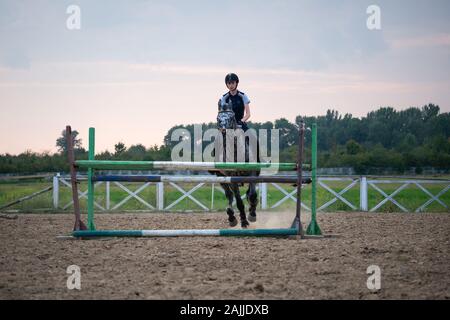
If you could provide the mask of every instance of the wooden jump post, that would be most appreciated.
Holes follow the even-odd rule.
[[[301,222],[301,188],[302,184],[311,182],[311,178],[303,177],[303,169],[309,167],[302,164],[305,127],[302,119],[299,129],[299,141],[297,163],[278,163],[188,162],[148,161],[123,161],[95,160],[95,128],[89,128],[89,141],[88,160],[75,160],[72,135],[70,126],[66,127],[68,150],[68,155],[70,167],[75,216],[75,224],[73,236],[81,238],[90,237],[163,237],[186,236],[280,236],[299,235],[304,238],[304,232]],[[94,220],[94,181],[162,182],[203,182],[226,183],[263,182],[293,183],[297,185],[297,194],[296,213],[294,221],[290,228],[269,229],[209,229],[205,230],[195,229],[169,230],[96,230]],[[180,170],[203,171],[247,171],[263,169],[276,169],[280,171],[296,171],[297,175],[249,176],[230,176],[226,177],[210,176],[131,175],[94,175],[94,169],[105,170]],[[77,168],[83,168],[88,170],[88,219],[87,228],[81,220],[76,175]],[[315,179],[316,139],[314,137],[316,128],[313,124],[313,144],[312,148],[313,158],[313,175],[312,182],[315,190]],[[316,221],[314,206],[312,219],[307,234],[317,235],[318,225]],[[315,191],[313,189],[313,203],[315,207]]]
[[[87,228],[81,219],[78,191],[78,182],[76,178],[75,157],[74,149],[73,144],[73,140],[72,131],[70,126],[66,126],[66,137],[67,149],[70,171],[71,177],[72,193],[74,209],[75,219],[74,231],[86,230]]]

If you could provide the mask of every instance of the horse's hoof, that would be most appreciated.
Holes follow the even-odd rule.
[[[243,228],[247,228],[249,226],[249,222],[246,220],[241,220],[241,227]]]
[[[236,218],[237,217],[232,216],[234,217],[229,217],[228,219],[230,227],[234,227],[236,226],[238,222]]]
[[[257,218],[256,219],[256,214],[253,215],[251,214],[248,215],[248,220],[251,222],[256,222]]]

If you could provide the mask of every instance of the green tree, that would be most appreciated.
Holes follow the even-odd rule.
[[[126,152],[126,158],[132,161],[141,161],[145,159],[146,153],[146,147],[141,144],[136,144],[138,145],[132,145]]]
[[[298,129],[295,125],[284,118],[283,118],[276,120],[274,124],[276,129],[279,129],[280,146],[280,149],[282,149],[295,145],[298,140]]]
[[[355,155],[361,152],[362,150],[362,149],[361,145],[354,140],[353,139],[349,139],[351,140],[348,140],[345,146],[346,148],[346,153],[350,155]]]
[[[115,156],[119,156],[123,154],[127,149],[124,143],[120,142],[119,141],[116,145],[115,143],[114,149],[115,147]]]
[[[67,153],[67,135],[66,130],[63,130],[60,137],[56,140],[56,148],[57,146],[59,152],[63,154]],[[77,139],[78,133],[79,135],[78,131],[74,130],[72,133],[73,146],[75,150],[83,150],[82,145],[82,141],[81,139]]]

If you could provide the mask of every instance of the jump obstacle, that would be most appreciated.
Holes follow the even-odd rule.
[[[161,175],[93,175],[93,182],[102,181],[129,182],[155,182],[153,183],[162,182],[187,183],[258,183],[262,182],[273,183],[297,183],[297,176],[292,175],[290,176],[206,176],[202,175],[194,176],[183,176]],[[303,184],[311,183],[311,178],[305,178],[301,179]]]
[[[296,163],[254,163],[232,162],[179,162],[157,161],[123,161],[95,160],[95,128],[89,128],[89,139],[88,160],[75,160],[72,132],[70,126],[66,126],[66,134],[75,218],[73,236],[79,238],[112,237],[167,237],[190,236],[289,236],[298,235],[303,238],[305,235],[300,218],[301,212],[301,185],[307,183],[312,183],[312,202],[311,221],[306,231],[306,235],[322,235],[316,220],[316,193],[317,143],[317,124],[312,124],[312,151],[311,178],[303,178],[303,170],[306,166],[302,162],[303,156],[305,125],[302,120],[299,130],[298,156]],[[257,182],[288,183],[295,184],[297,188],[296,214],[291,228],[263,229],[191,229],[169,230],[96,230],[94,220],[94,183],[97,181],[159,182],[179,182],[240,183]],[[296,175],[246,176],[183,176],[161,175],[96,175],[94,170],[165,170],[216,171],[249,171],[269,168],[281,171],[296,171]],[[81,168],[87,169],[88,195],[87,208],[88,214],[87,227],[81,219],[78,192],[77,170]]]
[[[234,171],[238,170],[243,171],[248,171],[262,169],[277,169],[280,171],[293,171],[297,169],[296,163],[256,163],[234,162],[227,162],[223,163],[217,162],[179,162],[175,161],[171,162],[165,161],[118,161],[96,160],[77,160],[76,165],[80,168],[88,168],[106,170],[119,170],[123,169],[130,170],[180,170],[203,171],[214,171],[227,170]]]

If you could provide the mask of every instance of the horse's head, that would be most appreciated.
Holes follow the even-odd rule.
[[[242,129],[242,124],[238,124],[233,110],[231,101],[227,103],[219,100],[218,104],[217,127],[220,133],[217,135],[220,136],[224,139],[215,139],[215,162],[259,162],[259,158],[257,155],[257,140],[256,140],[256,145],[252,144],[250,147],[250,140],[255,141],[248,136],[247,139],[243,130],[234,131],[234,135],[228,136],[229,133],[233,133],[232,130]],[[233,173],[227,172],[222,172],[223,175],[234,175],[243,176],[255,174],[256,171],[234,171]],[[251,157],[252,155],[256,155],[255,157]]]
[[[232,102],[230,101],[229,103],[223,102],[219,99],[218,106],[217,127],[217,128],[223,132],[227,129],[236,129],[237,127],[237,123],[235,117],[235,115],[232,108]]]

